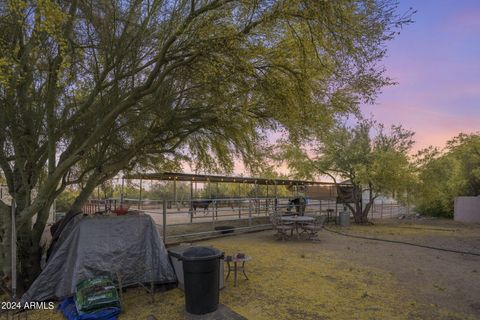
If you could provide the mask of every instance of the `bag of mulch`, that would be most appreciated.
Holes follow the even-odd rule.
[[[79,314],[88,313],[98,310],[111,307],[118,308],[122,308],[119,300],[117,291],[111,279],[105,276],[103,277],[97,277],[83,280],[76,285],[75,302]]]

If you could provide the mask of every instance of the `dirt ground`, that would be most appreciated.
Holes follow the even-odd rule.
[[[480,256],[441,251],[400,244],[353,238],[322,230],[318,241],[296,240],[276,241],[273,230],[214,239],[196,244],[210,244],[230,254],[242,251],[253,258],[246,266],[250,280],[239,278],[239,287],[233,287],[233,279],[228,279],[226,288],[221,291],[220,301],[239,314],[249,319],[436,319],[480,319]],[[343,228],[328,226],[329,229],[355,235],[409,242],[461,251],[480,252],[480,225],[469,225],[443,220],[404,220],[392,219],[376,221],[374,225]],[[151,304],[149,295],[137,289],[127,291],[124,302],[126,310],[119,319],[146,319],[151,313],[159,319],[185,319],[183,292],[177,289],[155,295],[155,302]],[[62,319],[60,315],[47,311],[29,313],[28,319]]]
[[[439,251],[400,244],[382,242],[351,238],[330,233],[324,234],[323,239],[324,249],[331,251],[336,251],[338,257],[362,266],[378,268],[391,274],[397,282],[400,289],[404,290],[406,297],[419,302],[427,306],[421,313],[423,318],[438,319],[436,310],[444,309],[452,312],[456,315],[442,317],[446,319],[471,317],[480,320],[480,256]],[[447,220],[420,220],[410,221],[392,219],[376,221],[374,226],[354,226],[340,231],[345,233],[408,242],[458,251],[480,253],[480,224],[470,225]]]

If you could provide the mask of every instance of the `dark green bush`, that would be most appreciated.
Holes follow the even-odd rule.
[[[445,205],[442,201],[435,201],[427,204],[425,203],[416,206],[416,211],[419,213],[423,215],[437,217],[449,218],[453,218],[453,210],[452,210],[446,206]]]

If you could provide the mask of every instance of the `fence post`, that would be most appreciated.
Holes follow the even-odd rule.
[[[275,214],[278,209],[278,189],[277,184],[275,181],[274,184],[275,182],[274,187],[274,208]]]
[[[265,215],[268,216],[269,204],[269,192],[268,183],[267,181],[266,190],[265,207]]]
[[[164,199],[163,202],[163,226],[162,224],[163,230],[163,241],[165,245],[166,243],[166,233],[167,215],[167,200]]]
[[[238,183],[238,188],[237,199],[239,208],[238,209],[238,216],[240,220],[241,218],[241,208],[242,204],[241,195],[241,185],[242,184]]]
[[[252,201],[250,198],[249,203],[249,212],[248,225],[251,226],[252,215]],[[254,203],[253,203],[254,206],[256,204]]]
[[[260,204],[258,198],[258,187],[256,179],[255,182],[254,188],[255,194],[255,199],[254,203],[255,207],[255,213],[257,216],[260,215]],[[251,223],[250,221],[249,223]]]
[[[174,177],[173,184],[173,192],[174,200],[174,204],[177,208],[177,210],[179,210],[177,202],[177,192],[176,181],[177,177]]]
[[[239,199],[241,198],[237,198],[240,200],[236,200],[238,201],[238,207],[239,205],[238,210],[238,218],[241,219],[242,204],[242,200]]]
[[[213,203],[212,214],[212,226],[216,225],[215,224],[215,216],[216,206],[216,202]],[[206,209],[209,210],[211,209]]]
[[[381,220],[383,217],[384,204],[384,200],[382,197],[381,208]]]

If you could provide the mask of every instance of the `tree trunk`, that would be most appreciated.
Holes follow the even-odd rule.
[[[4,277],[9,277],[11,273],[11,234],[12,230],[11,217],[11,207],[5,204],[0,200],[0,283]]]
[[[54,197],[54,193],[46,197],[45,206],[35,216],[35,224],[32,228],[32,222],[33,218],[20,218],[25,209],[31,209],[31,187],[23,185],[21,177],[17,173],[13,185],[9,187],[9,193],[13,196],[16,205],[15,212],[17,231],[16,241],[17,245],[17,285],[18,295],[22,294],[31,284],[41,270],[40,263],[42,251],[40,247],[40,242],[48,217],[49,209]],[[11,272],[11,223],[11,207],[0,201],[0,270],[3,275],[10,278]]]
[[[354,222],[357,224],[364,224],[368,223],[368,219],[364,212],[363,213],[361,202],[357,201],[357,203],[355,203],[355,207],[351,207],[351,210],[353,214],[354,218]]]
[[[19,272],[17,280],[19,294],[22,294],[27,287],[31,284],[40,270],[40,259],[36,264],[34,259],[37,258],[31,256],[32,251],[32,247],[34,246],[32,239],[31,226],[31,220],[30,223],[27,223],[17,230],[17,253]]]
[[[48,216],[50,212],[51,203],[49,201],[49,205],[42,209],[37,215],[35,223],[33,228],[28,228],[29,242],[24,244],[29,246],[23,249],[29,254],[25,258],[21,260],[22,266],[25,266],[25,269],[22,268],[22,276],[26,277],[25,286],[27,288],[32,284],[41,271],[41,265],[40,265],[43,249],[40,245],[43,233],[48,220]]]
[[[362,189],[358,186],[354,186],[353,195],[354,201],[355,201],[353,205],[348,205],[348,206],[352,213],[354,217],[354,222],[357,224],[367,224],[368,222],[368,210],[365,210],[361,207],[363,206],[362,201]],[[367,203],[366,209],[368,207],[369,207]]]
[[[350,207],[351,210],[353,214],[355,223],[358,224],[365,224],[369,223],[368,218],[368,214],[373,204],[373,200],[372,198],[365,206],[362,210],[362,206],[361,202],[357,202],[354,208]]]

